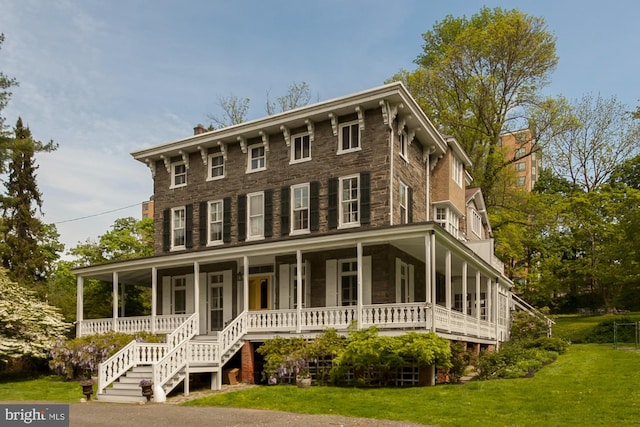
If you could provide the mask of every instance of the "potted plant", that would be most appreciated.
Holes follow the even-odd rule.
[[[80,384],[82,388],[82,394],[85,395],[85,396],[87,400],[91,400],[91,397],[93,393],[93,380],[89,379],[84,379],[80,381]]]
[[[149,401],[153,395],[153,381],[144,379],[140,381],[139,385],[142,389],[142,395],[146,397],[148,402]]]

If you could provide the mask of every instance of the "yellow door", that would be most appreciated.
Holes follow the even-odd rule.
[[[249,310],[267,310],[271,308],[271,276],[253,276],[249,278]]]

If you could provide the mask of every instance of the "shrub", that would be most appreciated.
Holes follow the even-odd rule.
[[[510,332],[512,341],[517,341],[523,339],[535,339],[547,336],[548,328],[547,321],[544,319],[530,314],[524,311],[514,311],[511,316]],[[547,316],[549,316],[549,312],[548,308],[544,308],[540,311]]]
[[[597,324],[585,338],[585,342],[590,343],[614,343],[614,323],[634,323],[634,320],[627,317],[617,317],[605,320]],[[635,342],[635,328],[628,327],[626,328],[618,328],[618,340],[622,342]]]
[[[134,339],[140,342],[161,342],[163,337],[144,332],[134,335],[110,331],[106,333],[85,336],[69,340],[61,339],[56,342],[50,352],[49,368],[56,373],[70,379],[83,377],[87,378],[97,373],[99,364],[110,357]]]
[[[457,342],[451,343],[451,367],[446,372],[451,383],[459,383],[468,366],[476,363],[477,359],[475,353],[472,351],[467,350],[465,342]]]

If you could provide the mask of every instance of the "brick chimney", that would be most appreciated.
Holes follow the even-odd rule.
[[[208,132],[208,131],[202,124],[198,124],[195,128],[194,126],[194,135],[199,135]]]

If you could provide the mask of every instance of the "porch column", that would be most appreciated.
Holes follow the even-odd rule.
[[[156,330],[157,305],[157,269],[154,265],[152,268],[152,277],[151,284],[152,288],[151,305],[151,333],[155,334]]]
[[[357,328],[358,330],[362,329],[362,314],[363,306],[362,302],[363,294],[363,273],[362,269],[363,247],[361,242],[357,242],[357,314],[356,312]]]
[[[431,277],[431,262],[430,239],[430,235],[428,234],[424,236],[425,254],[425,295],[426,303],[428,304],[432,303],[431,288],[432,288]]]
[[[248,311],[249,309],[249,265],[248,256],[244,255],[243,258],[243,311]]]
[[[493,321],[492,316],[492,309],[493,305],[492,296],[492,282],[490,278],[488,278],[487,281],[486,303],[486,307],[487,319],[486,319],[489,323]]]
[[[480,321],[481,319],[481,279],[480,270],[476,271],[476,276],[475,280],[476,290],[475,302],[476,316],[477,320]]]
[[[117,332],[118,308],[118,272],[114,271],[112,274],[113,301],[113,330]]]
[[[462,312],[465,316],[465,319],[468,314],[468,294],[467,296],[468,288],[467,277],[468,269],[468,265],[466,261],[463,261],[462,266]],[[466,319],[465,322],[466,325]]]
[[[295,280],[297,284],[296,293],[297,302],[296,311],[296,332],[299,333],[301,332],[302,303],[303,292],[302,291],[302,256],[301,251],[299,248],[296,252],[296,267],[297,275]]]
[[[445,294],[446,306],[448,313],[451,309],[451,289],[452,285],[451,281],[452,273],[452,268],[451,264],[452,260],[452,255],[451,250],[447,249],[445,256]]]
[[[495,334],[496,341],[496,345],[498,345],[499,337],[499,324],[498,317],[499,293],[498,278],[496,278],[494,286],[493,299],[492,297],[493,305],[492,310],[493,314]]]
[[[194,313],[198,313],[197,319],[199,319],[199,315],[200,285],[200,269],[199,262],[195,261],[193,266],[194,274]],[[198,334],[199,332],[199,325],[198,327]]]
[[[83,321],[83,290],[84,278],[81,276],[77,276],[77,297],[76,320],[76,337],[81,337],[81,325]]]
[[[430,252],[431,258],[430,262],[431,284],[431,298],[432,304],[431,308],[432,322],[432,332],[436,333],[436,316],[437,294],[436,266],[436,254],[435,245],[436,241],[435,236],[435,231],[432,230],[430,236]]]

